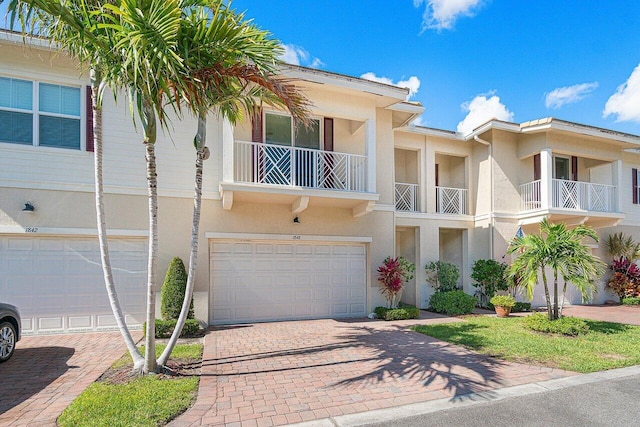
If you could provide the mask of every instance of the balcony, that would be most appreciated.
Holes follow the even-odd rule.
[[[468,189],[444,187],[438,186],[436,189],[436,212],[441,214],[464,215],[468,215]]]
[[[319,205],[352,208],[355,217],[370,212],[378,198],[378,194],[367,192],[367,156],[261,143],[235,141],[233,149],[233,182],[220,183],[224,209],[231,209],[234,200],[269,203],[292,203],[292,213],[298,213],[307,208],[310,202]]]
[[[546,204],[552,208],[611,213],[616,212],[616,186],[600,184],[586,182],[552,179],[552,186],[551,203]],[[537,180],[520,186],[521,202],[521,210],[526,211],[539,209],[543,208],[541,188],[541,180]]]
[[[395,183],[395,205],[396,211],[405,212],[419,212],[419,185],[406,183]]]

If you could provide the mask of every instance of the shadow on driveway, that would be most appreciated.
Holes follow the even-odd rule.
[[[15,352],[10,360],[0,365],[0,378],[2,378],[2,393],[0,393],[0,413],[4,413],[40,392],[74,366],[68,366],[67,361],[75,354],[75,349],[66,347],[48,347],[20,348],[19,342]]]

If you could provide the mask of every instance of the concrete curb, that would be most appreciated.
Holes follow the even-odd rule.
[[[523,396],[566,388],[575,386],[631,376],[640,374],[640,365],[616,369],[539,382],[458,396],[390,408],[332,417],[308,422],[294,424],[290,426],[299,427],[350,427],[396,420],[445,410],[461,408],[478,404],[491,402],[513,397]]]

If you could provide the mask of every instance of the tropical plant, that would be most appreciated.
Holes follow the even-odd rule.
[[[250,114],[260,113],[262,104],[288,110],[297,125],[309,125],[309,101],[291,81],[278,76],[279,56],[281,52],[280,42],[270,37],[268,32],[260,29],[231,8],[231,2],[226,3],[220,0],[209,0],[206,8],[191,8],[186,15],[181,34],[181,57],[185,58],[189,73],[182,77],[181,84],[185,85],[184,98],[193,115],[197,117],[197,130],[194,138],[195,158],[195,184],[188,280],[186,287],[185,297],[175,330],[157,363],[164,364],[168,359],[188,316],[188,302],[193,294],[197,258],[204,162],[209,156],[209,150],[206,144],[206,117],[212,112],[234,125]]]
[[[611,254],[615,261],[625,259],[631,261],[635,260],[640,253],[640,243],[635,242],[632,237],[621,232],[612,234],[607,237],[606,244],[607,251]]]
[[[240,118],[238,107],[244,106],[248,109],[261,101],[276,106],[285,105],[297,119],[305,117],[307,101],[290,81],[275,78],[280,50],[279,43],[231,10],[226,2],[212,0],[116,0],[105,2],[82,0],[12,0],[9,5],[13,22],[20,22],[24,32],[48,38],[58,47],[63,48],[91,69],[93,106],[98,113],[94,122],[95,138],[100,141],[101,133],[99,113],[102,89],[108,85],[115,95],[123,88],[129,95],[130,110],[141,122],[146,155],[149,216],[149,253],[147,283],[147,332],[144,359],[139,353],[124,322],[110,270],[103,207],[101,203],[101,143],[96,144],[96,194],[100,240],[105,281],[113,311],[134,363],[134,370],[144,372],[156,371],[154,331],[156,278],[158,246],[157,209],[157,177],[155,151],[158,123],[167,130],[168,118],[166,108],[170,107],[178,114],[184,100],[198,116],[198,131],[194,144],[197,149],[194,224],[199,221],[202,170],[197,167],[209,155],[203,139],[206,114],[215,106],[224,118]],[[161,366],[166,362],[186,319],[194,285],[190,281],[174,336],[158,361]],[[190,270],[194,269],[197,250],[197,226],[192,233],[192,255],[190,259]],[[236,37],[237,44],[229,43],[229,35]],[[200,44],[208,36],[208,45]]]
[[[378,281],[382,283],[380,291],[386,299],[388,308],[396,308],[398,301],[398,297],[403,287],[403,275],[400,261],[397,257],[395,258],[387,257],[378,268]]]
[[[477,288],[475,295],[478,299],[480,307],[487,307],[490,298],[498,291],[503,291],[508,289],[508,283],[505,272],[507,267],[506,263],[500,263],[492,259],[481,259],[475,261],[472,267],[472,272],[471,277],[474,281],[473,286]]]
[[[514,297],[510,295],[495,295],[490,299],[490,303],[495,307],[498,307],[511,308],[515,306],[516,302]]]
[[[427,280],[434,288],[436,292],[450,292],[459,289],[458,282],[460,275],[458,266],[452,263],[441,261],[436,261],[434,262],[430,262],[425,265],[425,271],[427,276]]]
[[[564,279],[563,295],[569,281],[581,292],[583,299],[589,298],[595,290],[594,279],[602,274],[604,270],[604,263],[596,256],[592,254],[590,248],[581,241],[586,237],[598,242],[598,236],[592,228],[581,225],[569,230],[564,223],[552,224],[545,218],[540,224],[540,234],[529,234],[525,236],[515,238],[511,243],[508,252],[516,257],[506,271],[512,279],[518,277],[528,296],[532,300],[534,289],[538,282],[538,274],[542,277],[549,320],[559,319],[561,313],[558,307],[559,293],[558,285],[560,276]],[[549,289],[546,270],[547,266],[553,271],[553,289],[554,297],[552,305]]]

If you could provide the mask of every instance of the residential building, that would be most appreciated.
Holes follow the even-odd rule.
[[[426,262],[441,259],[459,264],[463,289],[473,294],[469,276],[473,261],[483,258],[505,259],[507,244],[519,227],[531,234],[542,217],[594,226],[605,237],[612,228],[638,236],[637,176],[640,137],[552,119],[516,124],[491,120],[468,135],[408,125],[424,111],[421,105],[407,101],[407,89],[314,69],[285,65],[282,74],[297,81],[313,103],[311,128],[295,129],[289,115],[266,107],[235,127],[213,115],[208,122],[207,137],[212,156],[205,163],[200,242],[194,298],[196,317],[204,324],[328,317],[363,317],[383,302],[375,270],[387,256],[402,255],[417,263],[416,276],[403,292],[403,300],[426,308],[430,292],[423,269]],[[24,45],[20,36],[4,32],[0,36],[0,299],[21,307],[25,333],[104,330],[115,326],[104,289],[96,232],[90,102],[87,77],[80,74],[76,63],[45,45]],[[104,171],[107,222],[116,283],[129,325],[138,326],[144,321],[148,222],[144,150],[140,131],[133,124],[125,101],[106,94],[103,107]],[[172,119],[171,132],[159,135],[157,145],[159,196],[159,282],[174,255],[188,261],[193,200],[195,118]],[[605,256],[601,244],[592,246],[597,254]],[[601,291],[596,302],[609,298]],[[571,294],[570,303],[580,302]]]

